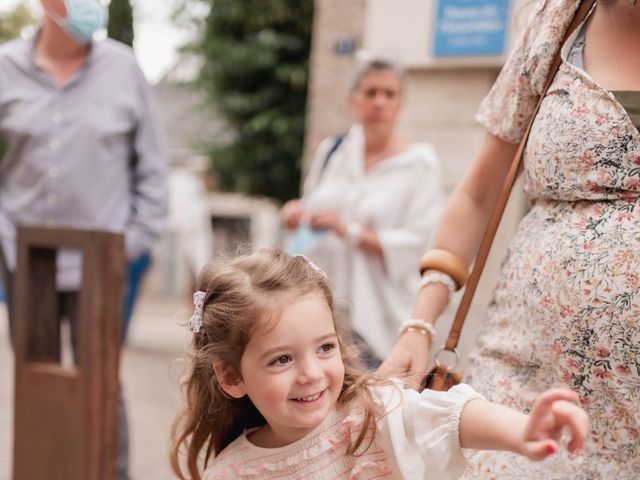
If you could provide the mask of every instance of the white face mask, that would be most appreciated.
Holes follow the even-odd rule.
[[[108,15],[106,8],[99,4],[97,0],[63,0],[68,14],[64,18],[56,13],[45,9],[48,16],[64,29],[76,40],[80,43],[88,43],[92,38],[94,33],[106,26]]]

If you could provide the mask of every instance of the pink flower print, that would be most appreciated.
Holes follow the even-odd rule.
[[[630,190],[638,190],[640,186],[640,179],[634,178],[630,179],[628,179],[626,183],[626,188]]]
[[[640,155],[638,155],[634,157],[632,161],[634,165],[636,165],[640,166]]]
[[[612,374],[608,371],[603,368],[599,367],[593,370],[594,375],[599,378],[604,379],[610,379],[612,378]]]
[[[592,251],[595,247],[595,241],[591,240],[591,241],[586,242],[582,245],[582,249],[585,251]]]
[[[566,305],[561,308],[560,315],[564,318],[568,317],[572,315],[573,311],[570,307]]]
[[[547,308],[551,307],[553,305],[553,301],[551,297],[549,295],[545,295],[541,300],[541,306],[546,309]]]
[[[506,390],[510,390],[512,388],[512,384],[511,380],[507,379],[503,379],[499,381],[500,388],[501,387]]]
[[[600,358],[605,358],[609,356],[610,355],[610,351],[608,348],[604,347],[598,347],[600,348],[596,349],[596,355]]]
[[[634,272],[627,272],[624,274],[625,280],[625,287],[629,289],[635,289],[640,283],[640,278],[638,274]]]
[[[590,193],[595,194],[601,194],[604,190],[602,187],[596,184],[591,183],[589,186],[589,189]]]
[[[581,229],[585,227],[587,223],[585,219],[583,218],[581,218],[575,222],[574,225],[576,228]]]
[[[588,108],[586,106],[582,105],[581,106],[575,107],[573,110],[573,115],[578,118],[580,118],[586,116],[589,112]]]
[[[572,370],[576,370],[578,369],[578,365],[576,361],[572,358],[568,358],[566,362],[567,367],[571,369]]]
[[[631,374],[631,370],[628,366],[622,365],[617,365],[615,369],[617,373],[621,375],[628,376]]]
[[[517,79],[518,86],[521,88],[525,88],[527,87],[529,83],[529,79],[528,78],[526,75],[519,75]]]
[[[627,221],[632,220],[632,215],[628,212],[619,212],[614,216],[614,220],[618,222]]]
[[[590,215],[597,217],[599,217],[601,216],[603,211],[601,206],[597,205],[593,205],[589,210]]]
[[[585,151],[583,154],[578,157],[579,162],[582,167],[588,168],[592,166],[593,164],[593,157],[590,151]]]
[[[610,175],[606,170],[602,169],[597,171],[597,178],[599,182],[608,184],[611,180],[611,176]]]
[[[603,125],[603,124],[611,122],[613,119],[612,115],[607,112],[605,112],[599,114],[596,119],[596,124],[599,126]]]
[[[561,377],[562,381],[566,384],[570,384],[572,380],[571,374],[567,370],[563,369],[562,372]]]

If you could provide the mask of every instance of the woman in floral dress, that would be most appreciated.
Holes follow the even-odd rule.
[[[507,252],[476,350],[472,355],[467,381],[490,399],[527,411],[536,395],[551,386],[566,385],[576,390],[591,419],[591,439],[581,457],[556,456],[541,465],[519,460],[515,456],[494,452],[481,455],[466,478],[545,479],[639,479],[640,473],[640,133],[640,8],[633,0],[599,0],[586,21],[572,35],[562,48],[563,62],[537,114],[524,156],[525,191],[533,202]],[[452,196],[433,244],[472,262],[510,163],[545,82],[556,49],[579,4],[579,0],[548,0],[537,2],[535,16],[480,109],[478,119],[488,130],[475,163]],[[429,349],[423,335],[407,333],[403,335],[382,369],[416,371],[423,369]],[[420,291],[412,317],[434,321],[447,303],[448,291],[444,285],[432,282]]]

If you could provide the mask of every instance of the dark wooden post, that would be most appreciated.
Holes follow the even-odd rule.
[[[124,244],[122,235],[104,232],[64,229],[20,228],[18,232],[18,253],[14,299],[16,322],[16,358],[13,480],[110,480],[116,478],[116,456],[118,397],[118,372],[123,289],[125,274]],[[62,247],[81,251],[83,264],[78,316],[78,342],[75,366],[64,368],[55,357],[53,342],[57,340],[56,251]]]

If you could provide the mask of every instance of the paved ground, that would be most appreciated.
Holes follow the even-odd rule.
[[[131,452],[130,471],[132,480],[173,479],[167,460],[169,428],[179,402],[178,382],[184,368],[183,357],[191,335],[188,329],[180,324],[187,322],[191,313],[189,304],[157,298],[143,297],[138,305],[131,327],[129,343],[124,351],[121,368],[124,393],[129,415]],[[13,427],[12,419],[13,403],[13,359],[9,345],[4,306],[0,304],[0,480],[11,480],[12,443]]]

